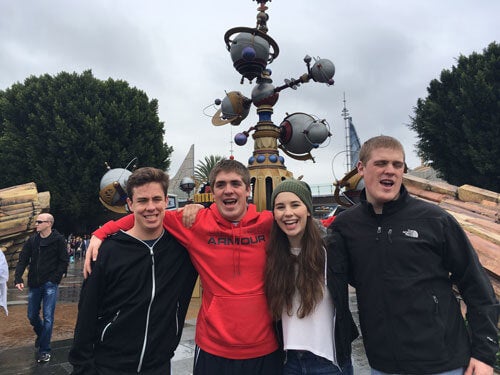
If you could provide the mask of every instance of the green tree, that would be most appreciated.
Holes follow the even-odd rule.
[[[481,54],[473,53],[468,57],[461,55],[451,70],[442,70],[439,80],[433,79],[427,89],[428,95],[425,99],[418,99],[409,127],[417,133],[419,140],[416,146],[420,157],[431,164],[445,180],[454,185],[469,184],[495,191],[500,191],[500,45],[493,41]]]
[[[225,158],[223,156],[215,155],[211,155],[209,156],[205,156],[204,160],[199,160],[196,166],[195,165],[194,175],[197,185],[201,185],[208,182],[209,178],[210,172],[216,164]]]
[[[164,169],[169,167],[172,148],[163,142],[164,128],[158,117],[158,100],[149,100],[146,94],[136,88],[132,88],[124,81],[110,79],[103,81],[95,79],[90,70],[80,74],[63,72],[55,76],[45,75],[38,77],[32,76],[0,93],[0,162],[2,169],[0,188],[35,181],[39,191],[51,191],[51,212],[56,216],[56,226],[65,232],[87,230],[95,227],[97,217],[105,211],[98,198],[100,180],[106,171],[105,162],[112,168],[124,168],[136,156],[138,166],[153,166]]]

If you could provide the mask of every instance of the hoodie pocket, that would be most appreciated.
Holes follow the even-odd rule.
[[[272,324],[270,316],[267,309],[267,303],[265,295],[261,293],[262,294],[235,296],[213,296],[209,307],[206,312],[206,316],[207,334],[215,341],[224,345],[243,346],[254,346],[262,342],[268,341],[270,332],[272,333]]]
[[[120,310],[118,310],[115,314],[111,321],[110,321],[106,324],[102,330],[100,337],[100,342],[103,343],[104,341],[104,339],[108,337],[112,327],[118,318],[119,314],[120,314]]]

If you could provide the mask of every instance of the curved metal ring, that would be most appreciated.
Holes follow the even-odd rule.
[[[224,42],[225,40],[227,50],[230,51],[230,44],[231,40],[230,39],[233,34],[242,32],[246,32],[261,37],[267,41],[273,49],[270,53],[270,58],[268,59],[268,63],[272,63],[272,61],[278,57],[279,53],[279,48],[277,43],[270,36],[263,32],[259,30],[254,28],[242,27],[236,27],[227,31],[224,36]]]

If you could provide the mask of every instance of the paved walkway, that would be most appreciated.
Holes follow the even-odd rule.
[[[0,351],[0,375],[22,375],[35,374],[46,375],[50,374],[61,375],[71,374],[72,367],[67,361],[68,353],[72,343],[72,339],[58,341],[52,342],[52,357],[50,362],[45,364],[36,364],[35,359],[35,350],[34,346],[16,348]],[[192,375],[194,348],[194,338],[196,318],[185,322],[182,338],[172,361],[172,375]],[[67,276],[60,285],[59,300],[77,303],[81,282],[81,271],[74,264],[70,264]],[[358,338],[353,344],[353,355],[354,375],[369,375],[370,373],[366,360],[361,338]],[[8,291],[8,305],[27,303],[27,294],[21,294],[17,291]],[[355,296],[352,290],[350,296],[351,309],[357,322],[357,309]]]

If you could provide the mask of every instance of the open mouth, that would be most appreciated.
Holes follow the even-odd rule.
[[[296,219],[294,220],[289,220],[283,221],[283,223],[287,228],[291,228],[292,229],[298,224],[298,220]]]
[[[394,184],[395,183],[391,180],[388,180],[384,179],[386,180],[381,180],[380,182],[384,187],[388,187],[388,188],[393,186]]]
[[[235,205],[237,201],[236,199],[226,199],[224,200],[223,201],[224,205],[229,206]]]

